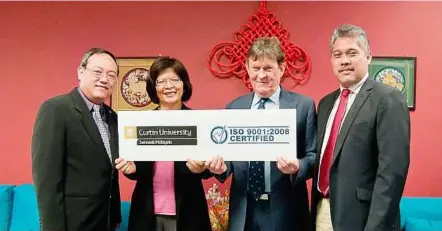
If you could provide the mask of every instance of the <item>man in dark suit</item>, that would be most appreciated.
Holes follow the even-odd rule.
[[[118,173],[114,167],[113,160],[118,157],[118,138],[117,117],[116,113],[104,103],[109,97],[116,82],[118,74],[118,67],[114,55],[108,51],[94,47],[85,54],[77,71],[79,83],[79,87],[74,89],[70,93],[52,98],[44,102],[40,108],[36,120],[32,140],[32,170],[36,191],[42,231],[80,231],[114,230],[121,221],[120,198],[118,179]]]
[[[399,205],[406,179],[409,166],[410,130],[409,112],[402,95],[399,91],[381,83],[374,82],[368,75],[368,66],[371,61],[371,55],[368,40],[365,32],[359,27],[352,25],[342,25],[334,31],[330,44],[331,60],[333,71],[339,82],[340,88],[324,97],[320,102],[318,108],[318,154],[315,164],[315,173],[312,190],[312,205],[313,231],[400,231],[400,224]]]
[[[206,165],[211,172],[217,174],[219,181],[224,181],[229,175],[233,174],[230,196],[229,220],[228,231],[304,231],[308,229],[309,221],[308,194],[305,181],[313,175],[313,166],[316,153],[316,114],[313,99],[285,90],[279,85],[285,69],[285,56],[277,38],[259,38],[252,45],[247,55],[246,67],[254,92],[238,98],[227,105],[227,109],[296,109],[297,135],[297,158],[291,159],[280,157],[275,161],[225,162],[220,157],[216,157],[206,162]],[[238,153],[242,155],[254,155],[245,153]],[[256,179],[263,179],[257,183]]]

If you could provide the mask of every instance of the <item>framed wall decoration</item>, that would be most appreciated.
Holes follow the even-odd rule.
[[[383,83],[393,87],[397,89],[404,95],[407,105],[410,110],[415,110],[415,95],[416,57],[390,57],[374,56],[369,67],[369,74],[375,81]]]
[[[135,110],[150,110],[158,106],[152,102],[146,91],[147,78],[149,74],[150,67],[157,57],[135,58],[124,58],[117,58],[117,63],[119,67],[119,73],[117,82],[115,84],[112,95],[111,106],[114,111]]]

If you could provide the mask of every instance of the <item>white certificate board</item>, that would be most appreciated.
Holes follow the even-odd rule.
[[[281,156],[291,159],[296,158],[296,109],[261,110],[241,109],[221,110],[161,110],[139,111],[118,111],[119,146],[119,156],[127,160],[138,161],[184,161],[188,159],[199,160],[206,160],[218,154],[228,161],[275,161],[277,156]]]

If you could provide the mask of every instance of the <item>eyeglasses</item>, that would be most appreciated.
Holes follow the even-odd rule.
[[[92,74],[97,80],[101,78],[104,72],[100,69],[90,69],[86,67],[84,67],[84,69],[90,71]],[[114,82],[117,80],[117,75],[112,72],[108,72],[110,73],[106,73],[106,77],[108,81],[113,83]]]
[[[180,78],[176,77],[177,78],[163,79],[157,79],[156,82],[156,86],[161,87],[162,87],[166,86],[168,81],[169,81],[173,84],[172,85],[176,86],[182,82]]]

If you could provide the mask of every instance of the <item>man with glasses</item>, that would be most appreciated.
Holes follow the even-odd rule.
[[[39,110],[34,127],[32,141],[32,173],[36,191],[42,231],[55,231],[70,230],[93,231],[102,230],[113,231],[121,221],[120,198],[118,179],[118,173],[114,167],[114,161],[118,156],[118,138],[117,115],[111,108],[104,104],[111,94],[118,76],[118,67],[114,55],[108,51],[98,48],[92,48],[84,56],[77,71],[79,86],[67,94],[52,98],[44,102]]]

